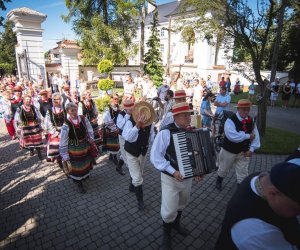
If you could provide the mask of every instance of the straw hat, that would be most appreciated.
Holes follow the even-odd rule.
[[[141,102],[136,103],[133,108],[132,112],[132,116],[134,121],[137,122],[138,118],[139,115],[141,114],[145,115],[146,119],[145,118],[146,122],[144,124],[145,126],[149,126],[150,125],[154,122],[155,118],[155,113],[154,109],[150,103],[143,101],[139,101]]]
[[[186,97],[186,93],[185,90],[179,90],[175,91],[173,99],[174,97],[175,99],[178,98],[182,98]]]
[[[174,105],[173,104],[172,111],[173,116],[174,116],[181,113],[189,113],[194,112],[194,111],[190,109],[189,104],[185,102],[181,102],[183,103],[178,103]]]
[[[247,108],[252,106],[252,102],[250,100],[246,99],[240,99],[237,104],[238,105],[233,107],[240,108]]]
[[[132,100],[128,99],[124,100],[122,104],[124,110],[125,109],[132,109],[134,106],[134,102]]]

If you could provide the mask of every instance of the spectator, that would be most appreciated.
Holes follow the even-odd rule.
[[[290,85],[290,81],[289,81],[285,84],[284,85],[282,91],[283,91],[282,96],[283,105],[281,106],[286,108],[288,107],[288,103],[292,92],[292,87]]]
[[[253,80],[252,80],[248,90],[248,99],[251,100],[254,98],[255,90],[255,83],[254,85],[255,81]]]
[[[214,116],[211,110],[211,103],[213,96],[214,95],[210,92],[208,92],[205,96],[202,101],[200,113],[202,117],[202,126],[210,128],[211,126],[212,117]]]
[[[215,102],[214,100],[214,105],[217,106],[216,112],[215,115],[218,116],[224,111],[222,110],[228,110],[229,108],[229,104],[231,100],[231,96],[226,93],[226,87],[221,87],[220,90],[220,92],[216,98]]]

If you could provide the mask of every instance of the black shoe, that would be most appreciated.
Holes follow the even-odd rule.
[[[141,184],[140,186],[134,187],[134,189],[138,203],[138,208],[140,211],[144,210],[145,206],[144,207],[143,196],[143,188]]]
[[[124,162],[121,158],[118,163],[118,165],[116,169],[117,172],[121,175],[125,175],[125,172],[122,167],[124,163]]]
[[[81,181],[80,181],[77,183],[78,187],[79,193],[84,194],[86,193],[86,191]]]
[[[130,193],[131,192],[135,192],[135,191],[134,187],[132,183],[130,183],[129,188]]]
[[[30,150],[30,156],[33,156],[34,154],[34,149],[32,148],[28,149]]]
[[[168,250],[172,249],[171,246],[171,237],[172,223],[167,223],[163,222],[163,237],[162,248]]]
[[[219,176],[218,175],[216,182],[216,187],[220,192],[222,189],[222,184],[223,178]]]
[[[173,228],[181,235],[185,237],[189,235],[191,233],[188,230],[182,227],[180,222],[182,213],[181,211],[178,211],[177,217],[176,218],[172,225]]]
[[[43,159],[41,151],[41,148],[37,147],[39,148],[36,148],[38,156],[38,157],[40,160],[41,162]]]

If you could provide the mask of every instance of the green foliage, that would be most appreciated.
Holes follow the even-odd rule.
[[[102,79],[98,81],[98,89],[101,90],[106,91],[112,89],[114,85],[114,81],[110,79]]]
[[[0,9],[3,11],[7,10],[6,9],[5,3],[11,2],[11,0],[0,0]],[[4,17],[0,16],[0,26],[4,25],[3,24]]]
[[[137,1],[127,1],[115,0],[111,1],[105,0],[92,1],[88,0],[64,0],[69,11],[68,15],[63,16],[64,21],[73,21],[73,28],[80,37],[80,45],[82,49],[83,60],[84,64],[94,65],[98,63],[100,58],[111,60],[115,64],[126,64],[127,59],[133,54],[133,49],[136,49],[136,46],[131,46],[132,38],[135,37],[138,23],[138,12],[136,7]]]
[[[111,100],[111,97],[110,96],[106,96],[104,97],[95,99],[95,103],[99,112],[102,113],[104,111],[105,107],[107,107],[109,104]]]
[[[144,59],[144,73],[149,75],[156,86],[160,86],[162,84],[163,78],[163,71],[164,73],[162,62],[160,50],[160,42],[159,35],[157,27],[158,27],[158,14],[156,10],[153,14],[153,20],[151,23],[151,35],[148,40],[147,45],[149,48],[148,52],[145,54]]]
[[[12,64],[6,63],[0,63],[0,69],[4,71],[4,74],[12,74],[12,73],[15,68],[16,67]]]
[[[99,62],[97,67],[98,71],[98,72],[103,73],[105,73],[109,74],[113,69],[113,63],[109,60],[106,59],[102,60]]]
[[[195,42],[195,34],[194,29],[190,26],[188,26],[184,28],[181,34],[183,42],[185,42],[191,45],[193,45]]]
[[[11,72],[11,68],[12,70],[16,68],[16,63],[15,46],[17,43],[17,39],[15,34],[12,29],[12,22],[10,21],[6,21],[4,25],[4,30],[0,35],[0,63],[3,64],[8,64],[11,66],[2,66],[5,67]]]
[[[261,137],[261,148],[257,151],[258,153],[275,154],[289,154],[293,153],[295,149],[299,146],[300,136],[300,135],[296,134],[292,132],[280,129],[268,127],[265,134]]]

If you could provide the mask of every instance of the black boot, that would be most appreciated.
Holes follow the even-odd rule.
[[[216,187],[220,192],[222,189],[222,184],[223,178],[219,176],[218,175],[216,182]]]
[[[135,189],[133,184],[132,183],[132,179],[130,176],[130,180],[129,191],[131,192],[135,192]]]
[[[34,148],[29,148],[30,154],[30,156],[33,156],[34,154]]]
[[[117,165],[116,170],[120,175],[125,175],[125,172],[122,167],[124,163],[124,162],[121,158],[118,163],[118,167]]]
[[[171,246],[171,236],[172,224],[174,223],[167,223],[163,222],[163,249],[169,250],[172,249]]]
[[[177,216],[175,220],[172,225],[173,227],[180,235],[185,236],[189,235],[190,233],[190,232],[182,227],[180,222],[182,213],[182,211],[178,211]]]
[[[84,194],[86,193],[86,191],[83,185],[82,181],[73,181],[77,184],[79,193]]]
[[[41,149],[42,148],[38,147],[36,149],[38,156],[38,157],[42,162],[43,159],[41,151]]]
[[[61,160],[58,160],[57,163],[60,169],[63,170],[63,165]]]
[[[143,189],[141,184],[140,186],[134,187],[136,196],[137,197],[138,205],[138,209],[140,210],[144,210],[143,194]]]

